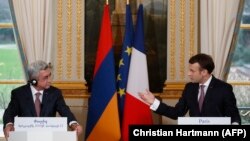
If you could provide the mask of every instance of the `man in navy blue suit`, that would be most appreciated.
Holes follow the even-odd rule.
[[[57,112],[63,117],[67,117],[68,124],[71,129],[76,131],[78,135],[82,133],[82,126],[78,124],[77,120],[66,104],[62,95],[62,92],[58,88],[51,86],[51,66],[43,61],[38,60],[34,62],[29,65],[28,69],[29,83],[12,90],[11,95],[11,99],[9,104],[3,115],[4,128],[4,132],[6,139],[9,135],[9,131],[14,131],[14,116],[25,117],[55,117]],[[37,106],[36,101],[38,101],[39,99],[38,110],[36,110]],[[39,95],[36,99],[36,93],[39,93]]]
[[[231,117],[231,124],[241,124],[241,120],[237,106],[235,96],[233,92],[233,89],[231,85],[216,78],[212,74],[215,66],[213,60],[209,55],[205,54],[198,54],[190,58],[189,63],[189,70],[188,75],[192,81],[185,85],[182,95],[176,105],[173,107],[161,102],[157,99],[154,96],[148,89],[146,93],[139,93],[139,97],[147,103],[150,104],[150,108],[157,113],[168,117],[174,119],[184,116],[189,110],[189,115],[192,117]],[[199,100],[204,93],[204,97],[202,100],[202,104],[199,105]],[[203,93],[201,87],[199,86],[203,85]]]

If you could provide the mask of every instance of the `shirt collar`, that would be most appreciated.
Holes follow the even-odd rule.
[[[205,87],[208,87],[212,79],[212,74],[207,81],[203,84],[198,84],[201,85],[205,85]]]
[[[33,95],[34,95],[39,92],[39,94],[40,92],[42,96],[44,90],[37,91],[34,86],[30,85],[31,90],[32,94]]]

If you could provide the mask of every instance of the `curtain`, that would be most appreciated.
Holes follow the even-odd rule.
[[[50,15],[52,7],[51,0],[11,0],[10,4],[14,4],[12,6],[14,10],[14,13],[18,31],[20,36],[22,51],[24,54],[25,59],[27,64],[36,60],[42,60],[47,62],[51,62],[51,55],[52,41],[51,43],[52,35],[52,16]]]
[[[224,71],[225,65],[227,60],[231,45],[237,18],[237,14],[239,6],[240,0],[201,0],[200,3],[200,9],[201,13],[200,18],[201,30],[200,28],[201,34],[201,46],[200,48],[202,53],[206,53],[212,56],[214,60],[215,64],[215,68],[214,72],[213,72],[215,76],[221,79],[225,79],[223,77],[225,72]]]

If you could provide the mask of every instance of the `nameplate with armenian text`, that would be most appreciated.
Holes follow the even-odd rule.
[[[15,117],[14,128],[15,126],[15,131],[67,131],[67,118],[65,117]]]

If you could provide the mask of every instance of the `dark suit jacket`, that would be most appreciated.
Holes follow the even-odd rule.
[[[31,85],[27,84],[12,90],[11,95],[11,100],[7,108],[4,113],[3,117],[4,127],[7,123],[11,122],[14,123],[14,118],[15,116],[24,117],[35,117],[36,115],[35,107],[33,98],[30,86]],[[57,112],[63,117],[67,117],[68,124],[71,121],[76,121],[76,119],[72,113],[69,108],[65,103],[64,99],[60,90],[59,89],[52,86],[49,87],[51,88],[44,90],[43,95],[41,107],[41,117],[55,117]]]
[[[156,109],[156,113],[163,115],[164,115],[173,119],[177,119],[178,117],[185,116],[185,115],[189,110],[189,115],[192,117],[231,117],[231,122],[237,122],[241,125],[241,119],[239,113],[239,111],[236,104],[236,99],[234,94],[232,90],[232,86],[229,84],[217,79],[213,76],[211,81],[208,87],[203,104],[202,110],[200,113],[198,101],[199,84],[197,83],[187,83],[183,91],[182,96],[174,107],[169,106],[164,103],[161,102],[157,110]]]

